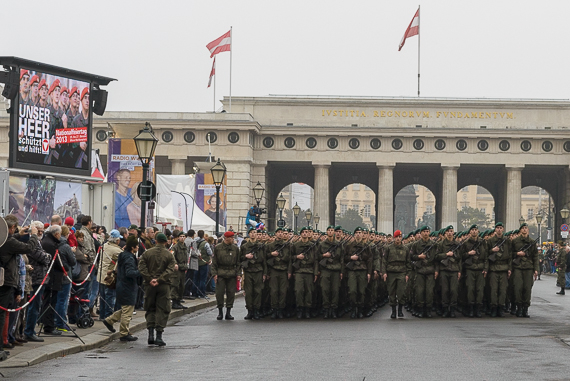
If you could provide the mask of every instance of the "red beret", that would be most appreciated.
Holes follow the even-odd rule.
[[[71,217],[67,217],[64,222],[66,224],[64,225],[73,226],[74,224],[74,219]]]
[[[48,94],[50,94],[56,89],[54,88],[60,87],[60,83],[59,79],[56,79],[52,84],[48,92]]]
[[[29,75],[29,71],[25,69],[22,69],[20,72],[20,81],[24,75]]]
[[[69,92],[67,88],[68,87],[63,86],[60,91],[61,95],[62,94],[65,92]]]
[[[48,87],[46,86],[48,86],[45,80],[46,79],[42,79],[39,83],[39,87],[40,89],[44,86]]]
[[[77,87],[74,86],[73,89],[72,87],[69,93],[70,98],[74,93],[78,93],[79,95],[79,92],[77,88]]]
[[[49,228],[50,224],[48,223],[44,223],[44,229],[45,229]]]
[[[394,238],[402,235],[402,232],[400,230],[396,230],[394,233],[393,238],[394,236]]]
[[[234,232],[230,231],[228,231],[224,233],[224,237],[234,237]]]
[[[86,94],[89,94],[89,89],[90,88],[86,87],[82,90],[80,98],[82,101],[84,97]]]
[[[36,75],[34,75],[31,79],[29,83],[29,86],[32,86],[34,82],[39,82],[39,77]]]

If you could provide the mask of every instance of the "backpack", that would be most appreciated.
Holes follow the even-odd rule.
[[[81,265],[79,262],[75,262],[77,263],[73,266],[71,273],[71,277],[73,281],[79,280],[78,279],[81,273]]]

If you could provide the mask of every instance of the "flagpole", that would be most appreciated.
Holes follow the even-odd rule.
[[[232,110],[231,93],[232,73],[232,66],[233,40],[233,28],[231,25],[230,30],[230,77],[229,96],[229,110],[230,114]]]
[[[418,5],[418,97],[420,97],[420,36],[421,38],[420,31],[420,5]]]
[[[216,110],[216,97],[215,92],[216,94],[216,83],[215,66],[215,57],[214,60],[214,65],[213,63],[214,71],[214,78],[213,101],[213,111],[215,114]]]

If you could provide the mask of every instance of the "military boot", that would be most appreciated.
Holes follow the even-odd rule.
[[[357,318],[358,313],[358,309],[355,305],[352,309],[350,316],[351,319],[353,319]]]
[[[254,315],[252,310],[250,309],[246,310],[248,311],[247,315],[243,318],[246,320],[250,320],[254,318],[253,317]]]
[[[431,307],[426,307],[425,310],[424,316],[427,318],[432,318]]]
[[[278,319],[282,319],[284,318],[283,314],[282,309],[278,309],[277,312],[277,317]]]
[[[231,308],[226,308],[226,311],[225,320],[234,320],[234,318],[231,314]]]
[[[329,317],[329,309],[325,308],[323,311],[323,317],[324,319],[328,319]]]
[[[400,304],[398,306],[398,317],[404,317],[404,315],[402,311],[403,306],[404,305]]]
[[[561,295],[565,295],[565,288],[563,287],[561,287],[561,290],[555,294]]]
[[[278,318],[278,309],[273,309],[272,313],[270,317],[273,321],[274,320]]]
[[[337,319],[338,318],[336,309],[334,308],[333,307],[330,311],[330,315],[332,316],[329,316],[333,319]]]
[[[474,307],[474,311],[475,317],[480,318],[482,317],[481,309],[482,307],[483,306],[477,305]]]
[[[223,318],[223,308],[218,308],[219,312],[218,317],[217,315],[217,320],[222,320]]]
[[[304,311],[304,318],[306,319],[310,319],[311,317],[311,313],[310,308],[305,308]]]
[[[469,307],[468,317],[473,318],[474,316],[474,307],[475,306],[471,305]]]
[[[528,313],[528,307],[524,306],[526,307],[522,307],[522,317],[529,318],[530,318],[530,315]]]
[[[456,308],[455,306],[451,306],[450,308],[449,315],[450,318],[456,318],[456,314],[455,312]]]
[[[255,309],[254,312],[254,317],[253,315],[254,320],[260,320],[260,318],[261,318],[259,309]]]
[[[498,306],[497,309],[497,317],[504,317],[503,306]]]
[[[449,318],[450,316],[450,312],[449,307],[444,307],[444,311],[442,316],[445,318]]]
[[[424,309],[426,308],[422,307],[417,307],[416,310],[416,314],[415,316],[419,318],[424,318],[425,314],[424,313]]]
[[[364,317],[368,317],[367,318],[372,316],[374,313],[372,308],[368,309],[366,313],[365,312]]]
[[[302,319],[303,317],[303,310],[300,306],[299,308],[298,306],[296,315],[297,319]]]
[[[148,345],[152,345],[155,344],[155,332],[154,328],[148,328],[148,339],[147,341]]]
[[[516,315],[516,313],[517,307],[515,303],[511,303],[510,314],[512,315]]]
[[[364,316],[362,310],[363,312],[363,308],[362,307],[358,307],[357,310],[357,318],[361,319]]]
[[[491,307],[491,315],[489,316],[493,317],[497,317],[497,307]]]
[[[516,305],[516,317],[522,317],[522,310],[521,305]]]
[[[396,306],[392,306],[392,313],[390,317],[393,319],[396,319]]]
[[[155,345],[161,346],[165,346],[166,344],[163,340],[162,336],[163,332],[164,331],[157,331],[156,334],[156,338],[154,342]]]

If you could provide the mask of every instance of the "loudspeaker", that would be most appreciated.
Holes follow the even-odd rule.
[[[12,70],[7,72],[0,72],[0,83],[5,83],[4,89],[1,95],[8,99],[13,100],[17,95],[19,91],[19,77],[18,72]]]
[[[94,101],[93,108],[93,112],[97,115],[102,116],[105,112],[108,94],[109,93],[105,90],[94,88],[92,92],[92,100]]]

